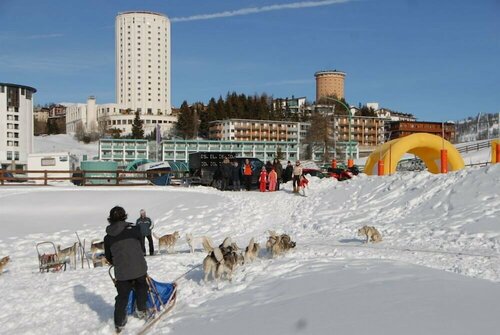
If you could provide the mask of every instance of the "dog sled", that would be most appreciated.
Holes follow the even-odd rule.
[[[36,248],[38,256],[39,264],[39,272],[47,272],[51,271],[56,272],[62,270],[66,271],[66,262],[60,259],[55,246],[53,242],[45,241],[47,242],[41,242],[36,244]]]
[[[163,283],[156,281],[150,277],[148,275],[146,279],[149,287],[147,301],[147,309],[150,314],[146,322],[141,329],[138,330],[137,335],[144,335],[149,330],[159,321],[171,311],[175,305],[177,296],[177,287],[176,283]],[[133,315],[136,309],[136,299],[135,292],[131,290],[129,297],[127,308],[127,315]],[[112,273],[113,266],[110,266],[108,272],[111,279],[115,284],[116,280]]]

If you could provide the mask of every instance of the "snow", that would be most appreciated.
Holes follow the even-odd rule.
[[[57,134],[59,135],[37,136],[34,137],[34,153],[39,153],[69,152],[80,157],[80,160],[84,154],[88,156],[86,157],[90,160],[94,157],[98,157],[98,142],[95,142],[87,144],[77,141],[72,135],[68,134]]]
[[[69,186],[34,188],[9,186],[0,188],[2,235],[0,239],[0,257],[9,254],[12,260],[0,276],[0,293],[3,299],[0,308],[0,334],[75,334],[109,334],[113,329],[112,319],[115,289],[108,277],[107,268],[78,268],[59,273],[39,273],[35,244],[42,241],[52,241],[65,247],[76,241],[75,231],[88,242],[103,237],[109,208],[120,204],[128,211],[130,220],[135,220],[142,207],[155,222],[157,235],[178,230],[183,238],[176,244],[176,252],[147,258],[150,276],[160,281],[172,281],[192,269],[187,275],[179,279],[179,297],[175,309],[152,330],[152,334],[218,334],[229,331],[241,334],[360,334],[449,334],[496,333],[500,325],[498,297],[500,293],[500,196],[497,185],[500,181],[500,165],[480,168],[471,168],[445,175],[434,175],[427,173],[403,173],[381,177],[360,176],[345,182],[312,177],[306,197],[291,194],[291,184],[274,193],[246,192],[223,192],[203,187],[121,187],[81,188]],[[205,255],[201,250],[191,254],[183,236],[190,231],[195,236],[208,235],[218,244],[229,235],[243,248],[253,236],[264,247],[268,229],[289,233],[298,246],[285,255],[273,259],[263,250],[259,259],[236,270],[232,281],[204,282],[200,265]],[[356,230],[366,224],[377,226],[383,237],[382,243],[364,245]],[[126,333],[134,333],[141,325],[141,321],[130,317]]]

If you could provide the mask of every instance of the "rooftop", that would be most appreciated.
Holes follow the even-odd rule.
[[[4,83],[0,82],[0,86],[6,86],[10,87],[21,88],[29,90],[33,93],[35,93],[38,91],[34,88],[29,86],[21,85],[10,83]]]

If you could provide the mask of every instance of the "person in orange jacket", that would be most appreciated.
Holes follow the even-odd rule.
[[[262,167],[262,168],[259,179],[260,186],[260,190],[261,192],[265,192],[266,191],[267,177],[267,172],[265,167]]]
[[[250,191],[251,188],[252,176],[253,173],[251,164],[249,160],[250,159],[246,159],[244,164],[243,167],[243,175],[245,187],[247,191]]]
[[[274,167],[273,167],[270,172],[269,175],[269,191],[272,192],[276,190],[276,188],[278,177]]]

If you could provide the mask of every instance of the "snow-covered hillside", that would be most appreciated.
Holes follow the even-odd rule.
[[[86,144],[82,142],[77,141],[72,135],[66,134],[57,134],[59,135],[37,136],[34,137],[34,152],[37,153],[64,152],[69,152],[80,157],[80,159],[83,155],[87,155],[88,159],[92,159],[93,157],[98,156],[98,144],[97,142]]]
[[[0,333],[60,334],[107,334],[113,331],[112,315],[115,291],[105,268],[69,270],[63,273],[38,274],[35,243],[48,240],[67,247],[75,241],[75,230],[87,241],[103,237],[108,210],[116,204],[123,205],[132,221],[138,216],[139,209],[144,208],[156,222],[156,233],[165,234],[178,230],[183,237],[176,247],[176,253],[147,258],[150,276],[160,281],[171,281],[189,270],[194,269],[179,281],[179,297],[175,310],[150,333],[195,334],[219,334],[227,332],[242,334],[416,334],[495,334],[500,329],[498,297],[500,293],[500,197],[500,165],[468,169],[446,175],[407,173],[381,177],[360,176],[347,182],[312,178],[307,198],[291,194],[291,184],[274,193],[244,192],[224,192],[202,187],[187,189],[170,187],[90,188],[62,187],[40,188],[0,187],[2,236],[0,240],[0,257],[10,254],[12,261],[0,277],[0,289],[3,301],[0,307]],[[253,236],[264,246],[268,229],[289,233],[297,243],[296,249],[273,260],[262,250],[260,259],[237,269],[232,282],[224,281],[203,283],[200,265],[205,255],[201,250],[190,255],[183,236],[189,231],[196,236],[209,235],[217,244],[229,235],[243,248]],[[356,230],[364,225],[375,225],[383,235],[383,241],[375,245],[364,245]],[[130,318],[127,332],[132,333],[140,327],[140,321]]]

